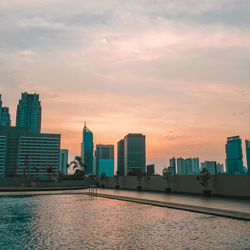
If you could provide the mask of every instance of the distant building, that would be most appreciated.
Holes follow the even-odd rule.
[[[178,158],[177,161],[177,171],[178,175],[195,175],[199,174],[199,159],[198,157],[196,158],[186,158],[188,159]]]
[[[22,93],[22,96],[20,101],[19,99],[19,104],[17,105],[16,122],[16,126],[19,127],[27,127],[29,128],[31,133],[37,134],[41,132],[41,109],[42,111],[41,105],[39,99],[39,94],[29,94],[25,92],[26,93]]]
[[[124,139],[120,140],[117,144],[117,169],[120,173],[121,176],[124,176]]]
[[[67,172],[68,156],[68,150],[66,149],[61,149],[60,152],[60,159],[59,170],[59,174],[60,172],[65,174],[66,176]]]
[[[187,173],[185,162],[186,161],[182,158],[177,158],[177,174],[180,175],[186,175]]]
[[[246,147],[246,151],[247,165],[247,173],[250,174],[250,140],[245,140]]]
[[[4,107],[2,106],[1,93],[0,96],[0,126],[10,126],[11,124],[10,116],[9,112],[9,108],[8,107]]]
[[[96,145],[95,157],[96,159],[96,175],[99,176],[102,174],[103,168],[108,167],[106,168],[111,169],[111,164],[113,164],[113,173],[112,177],[114,174],[114,145],[105,145],[100,144]],[[111,161],[100,161],[102,160],[113,160]],[[110,172],[108,170],[106,171]]]
[[[169,160],[169,168],[171,172],[171,175],[176,175],[176,160],[174,156],[173,158]]]
[[[147,175],[150,175],[148,176],[153,175],[155,174],[155,165],[153,164],[148,165],[146,166],[147,170]]]
[[[106,173],[104,174],[108,177],[110,177],[114,176],[114,159],[100,159],[99,162],[99,175],[100,177],[102,173]]]
[[[141,169],[144,173],[146,169],[146,160],[145,139],[145,135],[139,134],[129,134],[124,137],[124,172],[125,176],[130,172],[134,170],[135,169]]]
[[[85,122],[85,124],[83,130],[83,141],[81,145],[81,157],[83,162],[86,166],[85,170],[85,174],[92,174],[94,173],[93,168],[93,134],[87,127]]]
[[[214,175],[218,174],[217,171],[217,165],[216,161],[204,161],[206,162],[202,162],[201,165],[201,169],[206,168],[211,175]]]
[[[243,174],[243,160],[242,145],[242,141],[239,136],[235,136],[233,137],[229,137],[227,138],[227,142],[225,146],[226,150],[226,170],[228,174]]]
[[[38,172],[42,175],[48,174],[48,168],[51,168],[54,174],[58,175],[59,166],[60,148],[60,134],[35,134],[31,133],[28,127],[23,128],[21,127],[10,127],[2,126],[0,129],[0,154],[3,158],[0,157],[0,174],[3,176],[21,175],[28,174],[34,175]]]
[[[224,172],[224,167],[223,163],[217,163],[217,168],[216,166],[217,170],[217,174],[223,174]]]

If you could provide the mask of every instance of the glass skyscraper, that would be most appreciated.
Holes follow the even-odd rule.
[[[82,161],[86,166],[85,170],[85,174],[92,174],[93,172],[93,134],[87,127],[85,122],[85,124],[83,130],[83,141],[81,145],[81,155]]]
[[[225,146],[226,152],[226,170],[228,174],[241,174],[244,172],[243,169],[243,160],[242,145],[242,141],[239,136],[235,136],[233,137],[229,137],[227,138],[227,142]]]
[[[41,132],[41,109],[42,111],[41,105],[39,99],[39,94],[29,94],[25,92],[26,93],[22,93],[22,96],[20,101],[19,99],[19,104],[17,105],[16,122],[16,126],[21,127],[27,127],[29,128],[31,133],[38,134]]]
[[[9,112],[9,108],[7,107],[2,107],[1,93],[0,96],[0,126],[10,126],[11,124],[10,116]]]
[[[145,135],[139,134],[128,134],[124,139],[124,172],[125,176],[130,172],[134,170],[135,169],[141,169],[144,173],[146,170],[146,160],[145,139]]]
[[[124,139],[120,140],[117,144],[117,169],[120,173],[121,176],[124,176]]]

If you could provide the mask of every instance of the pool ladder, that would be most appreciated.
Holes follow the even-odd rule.
[[[97,186],[95,185],[89,185],[89,195],[92,196],[97,196]]]

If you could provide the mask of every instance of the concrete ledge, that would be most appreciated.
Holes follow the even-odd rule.
[[[18,186],[20,187],[0,187],[0,192],[20,192],[25,191],[52,191],[69,190],[80,190],[89,188],[85,186],[83,187],[51,187],[24,187]]]
[[[199,206],[195,206],[183,204],[166,202],[136,198],[121,196],[111,195],[98,193],[97,196],[100,197],[112,199],[122,200],[123,201],[134,202],[144,204],[157,206],[183,210],[193,212],[203,213],[213,215],[237,219],[250,221],[250,212],[248,213],[218,209],[212,208],[208,208]]]

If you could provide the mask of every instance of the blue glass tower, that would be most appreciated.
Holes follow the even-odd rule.
[[[227,140],[227,144],[225,145],[226,149],[226,169],[228,174],[242,174],[243,172],[243,160],[242,145],[242,141],[239,136],[236,136],[232,137],[228,137]]]
[[[81,145],[81,155],[83,163],[86,165],[85,172],[85,174],[92,174],[93,172],[93,134],[87,127],[85,122],[85,124],[83,130],[83,141]]]

